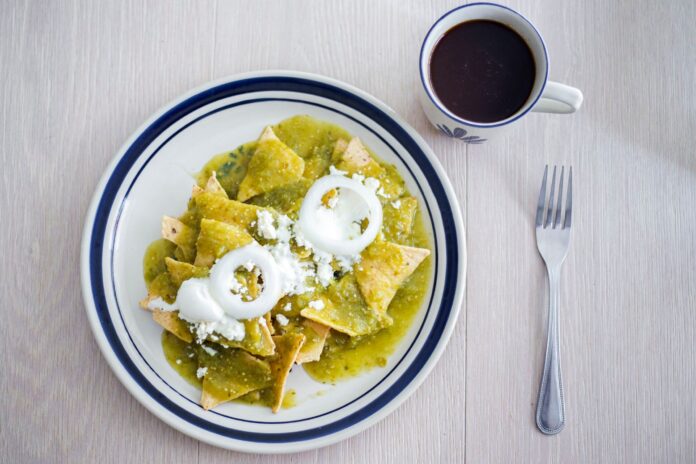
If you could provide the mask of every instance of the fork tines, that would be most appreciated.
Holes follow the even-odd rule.
[[[572,166],[569,167],[567,176],[565,174],[565,166],[561,166],[560,174],[558,183],[558,187],[556,190],[557,166],[553,166],[552,176],[548,204],[546,196],[547,181],[549,166],[546,165],[539,197],[536,218],[536,227],[545,229],[550,227],[554,229],[559,228],[563,229],[570,228],[571,224],[572,200]],[[565,208],[563,212],[564,183],[567,177],[567,190],[565,194]],[[554,203],[556,192],[558,197],[555,204],[555,212],[554,209]]]

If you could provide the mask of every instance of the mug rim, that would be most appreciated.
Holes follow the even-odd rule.
[[[428,97],[440,112],[444,114],[451,119],[461,124],[479,128],[490,128],[503,126],[511,123],[519,119],[531,111],[543,94],[548,80],[549,62],[548,54],[545,42],[542,36],[536,27],[525,16],[513,9],[504,5],[490,2],[478,2],[458,6],[446,12],[437,19],[431,26],[423,39],[419,56],[419,72],[422,85]],[[431,35],[434,29],[447,17],[459,10],[474,6],[491,6],[500,8],[508,11],[520,17],[534,32],[538,38],[542,48],[545,61],[545,72],[542,84],[536,96],[528,107],[522,111],[504,120],[490,123],[478,123],[461,118],[452,112],[434,95],[426,81],[424,70],[423,59],[426,42]]]

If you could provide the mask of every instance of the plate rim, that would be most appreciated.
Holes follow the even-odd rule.
[[[170,426],[196,439],[212,445],[242,452],[261,453],[289,453],[313,449],[336,443],[367,429],[390,414],[417,390],[436,365],[448,343],[458,319],[466,285],[467,256],[465,231],[458,200],[451,184],[439,160],[420,134],[387,105],[375,97],[350,85],[332,78],[311,73],[280,70],[271,70],[231,75],[202,84],[168,102],[157,110],[134,131],[122,145],[108,164],[95,188],[84,222],[81,246],[80,271],[83,300],[93,334],[102,353],[114,374],[136,400],[157,417]],[[412,138],[426,156],[441,183],[451,208],[457,236],[459,240],[457,256],[460,268],[456,281],[449,319],[444,326],[440,339],[425,363],[408,384],[382,407],[356,423],[334,433],[302,441],[271,443],[262,443],[215,435],[192,425],[151,399],[130,375],[116,355],[103,332],[92,293],[90,255],[93,240],[92,233],[98,207],[105,191],[106,186],[120,160],[143,132],[168,111],[190,98],[212,88],[225,84],[248,79],[273,78],[297,78],[332,86],[354,95],[381,110]]]

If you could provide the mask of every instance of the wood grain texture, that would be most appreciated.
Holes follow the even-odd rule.
[[[428,124],[416,102],[418,52],[421,39],[435,18],[458,3],[446,1],[320,2],[163,1],[0,1],[0,128],[0,215],[6,222],[0,229],[0,462],[343,463],[348,462],[691,462],[696,461],[695,340],[696,272],[696,154],[694,150],[696,79],[696,4],[689,0],[661,3],[638,0],[568,2],[509,0],[509,4],[530,18],[544,34],[552,61],[551,78],[582,88],[586,105],[574,116],[529,115],[498,140],[470,149],[438,135]],[[379,424],[349,440],[324,449],[288,456],[259,456],[234,453],[201,444],[168,427],[140,406],[119,383],[98,351],[84,314],[78,275],[79,245],[86,206],[102,171],[121,144],[152,112],[182,92],[213,78],[258,69],[294,69],[324,74],[350,83],[384,100],[423,135],[442,161],[458,194],[467,224],[469,267],[465,307],[447,350],[426,382],[400,409]],[[575,174],[574,237],[562,280],[561,320],[563,369],[567,398],[567,427],[559,436],[548,438],[535,431],[533,419],[545,338],[546,286],[543,265],[535,249],[532,216],[543,164],[572,163]]]

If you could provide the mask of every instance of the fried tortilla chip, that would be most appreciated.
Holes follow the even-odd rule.
[[[375,241],[361,253],[361,262],[354,267],[355,276],[362,294],[368,305],[381,313],[385,314],[390,303],[399,288],[418,266],[430,253],[429,249],[409,247],[385,241]]]
[[[246,175],[240,185],[237,197],[237,201],[244,201],[254,196],[271,190],[280,186],[300,180],[304,171],[304,160],[291,149],[276,137],[271,128],[267,127],[259,138],[254,155],[249,162]]]
[[[346,274],[337,282],[332,283],[327,289],[326,296],[320,299],[323,304],[314,304],[310,302],[308,306],[301,310],[300,314],[306,318],[314,321],[350,336],[366,335],[377,331],[391,324],[392,320],[387,314],[383,314],[372,308],[365,301],[352,274]]]
[[[178,311],[170,311],[152,310],[152,319],[166,330],[173,334],[180,339],[189,343],[193,342],[193,336],[189,329],[189,328],[185,321],[181,320],[178,316]]]
[[[244,229],[248,229],[251,223],[256,220],[258,211],[268,209],[262,207],[243,203],[238,201],[226,199],[212,194],[208,192],[204,192],[195,198],[195,203],[202,217],[219,221],[234,225]]]
[[[218,335],[213,335],[208,337],[209,340],[228,346],[241,349],[255,355],[264,356],[269,356],[275,354],[275,345],[269,329],[265,321],[263,323],[257,318],[243,321],[245,326],[245,337],[240,341],[230,340]]]
[[[315,361],[319,361],[327,337],[330,331],[329,327],[311,320],[305,319],[302,325],[302,333],[305,337],[305,342],[303,343],[295,361],[298,364]]]
[[[191,197],[192,198],[194,198],[201,194],[205,192],[205,190],[200,187],[199,186],[194,184],[192,188]]]
[[[302,180],[287,184],[251,198],[250,203],[259,206],[267,206],[271,205],[279,211],[288,214],[298,212],[300,208],[305,195],[313,183],[311,179],[300,179]]]
[[[412,232],[414,220],[418,205],[416,199],[412,197],[406,197],[387,203],[383,208],[384,219],[382,225],[382,232],[386,241],[398,243],[403,243],[408,239]]]
[[[266,126],[259,137],[257,141],[257,144],[261,142],[272,141],[280,141],[280,140],[276,135],[271,126]]]
[[[286,333],[286,334],[273,337],[276,347],[276,354],[269,361],[273,377],[274,377],[273,394],[272,410],[275,414],[281,407],[285,391],[285,383],[292,367],[305,340],[304,335],[295,333]]]
[[[201,406],[207,410],[220,404],[237,398],[249,392],[272,386],[274,380],[270,366],[268,362],[257,358],[242,350],[232,348],[228,349],[221,348],[212,354],[202,347],[198,351],[199,368],[204,368],[201,401]]]
[[[379,195],[381,200],[398,198],[408,193],[404,182],[395,166],[386,164],[382,166],[383,170],[382,174],[378,178],[380,185],[380,189],[377,194]]]
[[[266,322],[266,326],[268,329],[270,334],[273,335],[275,334],[275,328],[272,323],[272,315],[270,311],[263,316]]]
[[[178,219],[166,216],[164,216],[161,225],[161,233],[162,237],[176,244],[180,250],[185,261],[192,261],[196,253],[195,249],[197,234],[196,230],[188,226]]]
[[[335,143],[332,156],[335,160],[337,158],[345,152],[348,145],[348,141],[344,139],[338,139]]]
[[[371,156],[358,137],[354,137],[348,144],[343,152],[341,160],[336,168],[346,171],[350,174],[357,173],[370,177],[378,177],[384,172],[384,168],[375,160]]]
[[[171,281],[178,289],[184,281],[193,278],[201,278],[209,276],[209,269],[205,267],[196,266],[188,263],[175,260],[168,257],[165,260],[166,268],[169,273]]]
[[[204,191],[223,198],[228,199],[228,195],[222,186],[219,182],[215,171],[213,171],[210,176],[206,183]]]
[[[179,287],[174,284],[168,271],[160,273],[160,274],[147,284],[148,296],[140,301],[140,306],[144,309],[151,309],[148,304],[153,300],[159,298],[170,304],[174,302],[176,298]]]
[[[250,243],[254,240],[250,234],[240,227],[227,223],[209,219],[202,219],[200,231],[196,245],[197,251],[194,263],[196,266],[211,267],[214,261],[230,251]]]

